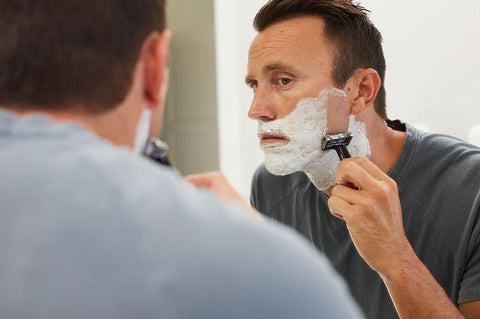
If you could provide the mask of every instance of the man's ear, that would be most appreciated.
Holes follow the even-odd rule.
[[[351,114],[355,115],[360,113],[367,108],[373,105],[376,97],[381,86],[381,80],[377,72],[373,69],[368,69],[358,70],[349,80],[346,87],[347,97],[350,101],[351,109]]]
[[[168,30],[164,30],[163,32],[150,34],[145,41],[143,47],[142,52],[144,64],[144,80],[145,98],[150,109],[163,108],[166,97],[166,90],[168,82],[168,65],[169,45],[171,34]]]

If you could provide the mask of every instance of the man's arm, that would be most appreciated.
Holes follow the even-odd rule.
[[[338,185],[334,187],[328,203],[332,214],[345,220],[348,229],[353,242],[362,258],[380,275],[388,290],[398,313],[401,318],[463,318],[462,313],[467,318],[480,318],[480,301],[462,304],[459,311],[450,300],[443,289],[416,255],[407,238],[404,231],[401,208],[397,186],[394,180],[384,173],[374,164],[367,159],[358,157],[342,161],[335,172]]]
[[[466,318],[471,319],[471,318],[476,319],[480,319],[480,301],[472,301],[474,302],[470,302],[464,303],[459,306],[460,310]]]

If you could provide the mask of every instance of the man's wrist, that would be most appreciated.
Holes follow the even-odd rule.
[[[377,270],[377,272],[385,283],[386,284],[390,283],[395,285],[399,283],[401,284],[405,282],[412,275],[422,270],[420,269],[425,267],[418,257],[409,243],[399,250],[402,253],[396,254],[394,258],[390,258],[386,264],[386,266],[382,268]]]

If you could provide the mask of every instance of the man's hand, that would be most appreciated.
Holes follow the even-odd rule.
[[[328,202],[332,214],[345,220],[349,232],[353,242],[362,258],[380,275],[386,286],[394,303],[400,318],[464,318],[429,271],[417,257],[404,233],[401,207],[396,183],[373,163],[365,158],[358,157],[343,160],[335,171],[337,183]],[[479,302],[474,303],[459,305],[465,314],[469,314],[466,318],[478,318],[473,314]]]
[[[224,200],[231,204],[239,206],[247,210],[252,213],[255,217],[263,220],[263,216],[256,210],[244,200],[244,199],[230,184],[223,174],[219,172],[211,172],[207,173],[197,174],[187,176],[183,179],[197,188],[202,189],[207,189],[211,191]]]
[[[389,271],[406,262],[414,253],[405,235],[400,202],[396,182],[392,179],[366,158],[360,157],[343,160],[335,171],[338,185],[333,188],[331,197],[328,202],[331,212],[336,216],[345,220],[353,242],[361,256],[369,265],[373,269],[381,274],[388,275]]]

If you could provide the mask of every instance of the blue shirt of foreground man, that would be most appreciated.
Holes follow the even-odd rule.
[[[364,9],[348,0],[271,0],[257,14],[254,24],[259,32],[250,47],[247,80],[255,95],[248,115],[259,122],[260,145],[265,154],[265,165],[260,167],[254,175],[251,202],[260,212],[294,228],[324,252],[347,281],[354,296],[369,318],[480,318],[480,149],[452,137],[424,133],[397,121],[388,121],[386,116],[384,80],[385,66],[380,33],[369,20]],[[322,152],[322,136],[346,131],[354,133],[349,149],[353,157],[340,162],[335,151]],[[198,176],[189,178],[192,182],[226,190],[218,177]],[[408,95],[408,82],[404,90]]]
[[[344,318],[361,318],[346,288],[325,259],[299,237],[287,229],[269,222],[259,223],[246,211],[224,205],[211,195],[199,193],[189,187],[172,171],[149,162],[132,153],[141,116],[147,110],[162,110],[164,102],[169,35],[165,30],[165,3],[156,0],[54,1],[0,0],[0,203],[0,315],[1,319],[16,318]]]

